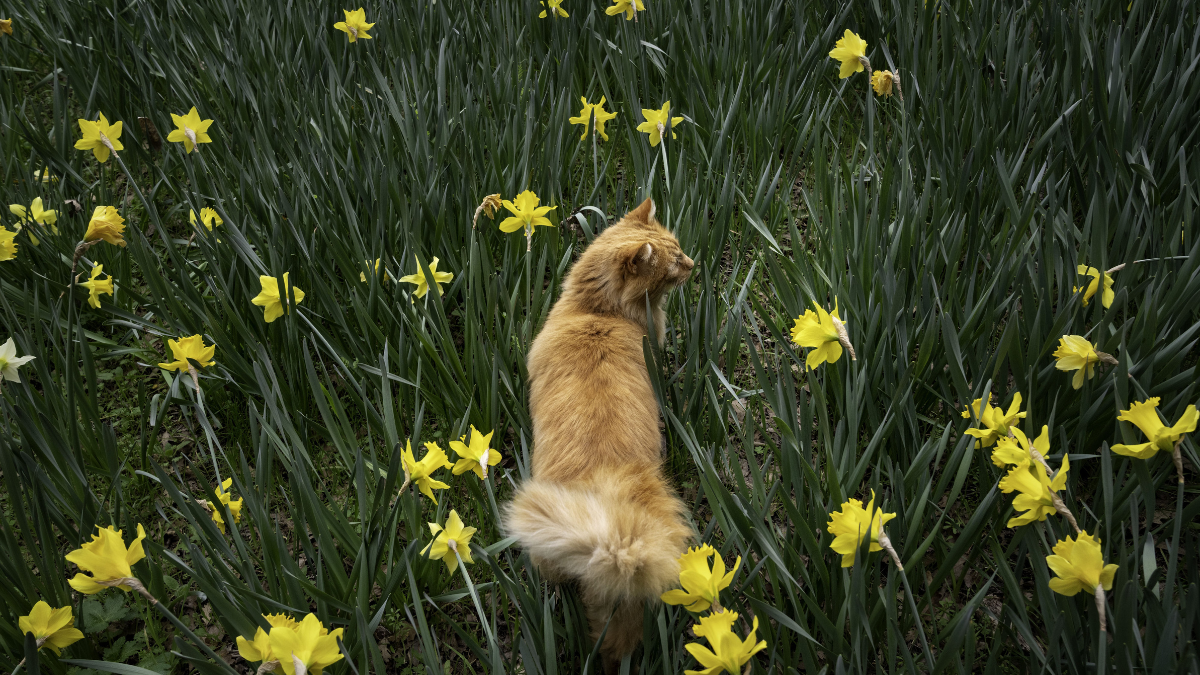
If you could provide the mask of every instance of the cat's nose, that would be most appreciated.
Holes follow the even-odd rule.
[[[686,269],[691,270],[694,266],[694,262],[689,256],[683,255],[681,263]]]

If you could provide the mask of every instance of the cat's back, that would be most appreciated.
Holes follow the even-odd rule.
[[[659,443],[658,408],[645,366],[642,347],[643,329],[624,317],[575,311],[568,307],[556,306],[531,348],[528,359],[531,410],[534,426],[534,472],[538,477],[559,480],[584,479],[590,471],[606,466],[657,461]]]

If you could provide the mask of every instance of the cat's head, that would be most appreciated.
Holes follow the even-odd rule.
[[[632,318],[645,316],[645,300],[647,295],[656,307],[668,291],[687,281],[695,264],[681,249],[677,239],[655,219],[655,204],[648,198],[643,203],[597,237],[583,254],[573,269],[568,280],[568,289],[577,301],[597,311],[616,310]]]

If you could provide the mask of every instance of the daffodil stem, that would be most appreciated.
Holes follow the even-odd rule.
[[[452,546],[451,548],[458,562],[458,569],[461,570],[466,584],[480,619],[483,628],[494,656],[499,658],[499,649],[487,618],[486,614],[483,609],[475,587],[471,579],[461,556],[456,546]],[[453,538],[449,541],[454,542]]]
[[[667,138],[667,134],[670,130],[670,118],[668,114],[668,118],[665,126],[662,122],[658,123],[658,128],[660,135],[660,148],[663,159],[665,182],[669,193],[670,187],[670,181],[668,157],[666,149]]]
[[[903,572],[904,568],[902,563],[886,532],[881,529],[878,536],[878,542],[883,549],[888,553],[899,571]]]
[[[1174,445],[1172,453],[1173,462],[1177,472],[1177,482],[1181,490],[1185,482],[1183,468],[1183,462],[1181,450],[1182,440],[1182,436]]]
[[[265,675],[276,670],[279,664],[279,660],[270,660],[268,661],[263,661],[258,668],[255,675]]]
[[[914,621],[922,647],[927,669],[931,669],[934,663],[923,628],[919,611],[905,571],[900,567],[898,571],[906,593],[913,616]]]
[[[1100,625],[1100,630],[1103,634],[1107,632],[1106,609],[1106,595],[1102,584],[1097,584],[1094,594],[1096,606],[1098,612]]]
[[[1189,256],[1172,256],[1168,257],[1164,257],[1136,260],[1127,264],[1138,264],[1157,261],[1178,260],[1187,260]],[[1111,274],[1120,271],[1127,266],[1126,262],[1109,269],[1104,274]]]
[[[158,609],[161,614],[178,629],[207,656],[215,662],[225,666],[231,672],[235,672],[226,662],[189,628],[184,624],[162,603],[153,596],[138,579],[131,577],[97,582],[105,586],[126,586],[137,592],[149,601],[152,606]]]

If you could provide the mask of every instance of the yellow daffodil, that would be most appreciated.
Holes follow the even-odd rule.
[[[766,642],[757,640],[758,617],[753,617],[751,630],[744,641],[731,631],[738,614],[725,610],[701,618],[692,631],[699,637],[703,637],[709,644],[709,648],[697,643],[687,643],[685,648],[701,666],[703,670],[685,670],[685,675],[718,675],[723,672],[732,675],[740,675],[743,667],[755,654],[768,646]]]
[[[234,522],[240,522],[240,513],[243,503],[243,499],[231,500],[231,494],[229,491],[232,485],[232,478],[227,478],[213,491],[219,503],[225,505],[229,510],[233,518]],[[223,534],[226,530],[226,524],[220,509],[213,503],[211,514],[212,519]]]
[[[1004,436],[1000,438],[991,456],[993,463],[998,467],[1002,468],[1009,466],[1028,469],[1036,475],[1045,476],[1045,471],[1040,462],[1034,459],[1032,450],[1036,450],[1044,459],[1050,453],[1050,445],[1047,425],[1043,425],[1040,435],[1031,442],[1027,436],[1020,429],[1015,427],[1011,429],[1014,437]]]
[[[87,281],[80,282],[78,285],[89,291],[88,304],[94,308],[101,307],[100,298],[102,294],[114,295],[114,284],[110,275],[108,279],[102,280],[97,279],[103,272],[103,264],[96,264],[93,268]]]
[[[421,493],[428,497],[436,504],[437,500],[432,491],[436,489],[447,489],[449,485],[432,478],[432,474],[439,469],[452,467],[445,453],[436,443],[430,442],[425,443],[427,453],[420,461],[416,460],[411,447],[411,441],[407,441],[406,448],[402,452],[402,464],[409,480],[417,486]]]
[[[561,5],[564,0],[547,0],[538,3],[545,8],[539,13],[539,18],[548,18],[548,13],[556,18],[560,17],[565,18],[569,17],[568,13],[562,9]]]
[[[269,636],[271,653],[286,675],[297,675],[298,665],[302,665],[304,672],[321,675],[323,669],[343,658],[338,645],[338,640],[342,635],[344,629],[338,628],[330,631],[325,628],[315,614],[309,613],[303,620],[293,627],[284,625],[272,626]]]
[[[477,530],[473,527],[465,527],[456,511],[452,509],[444,527],[432,522],[428,523],[431,533],[436,538],[422,550],[422,555],[428,555],[430,559],[441,560],[446,564],[449,573],[453,575],[458,566],[459,558],[465,563],[473,564],[469,547],[470,540]]]
[[[269,631],[257,626],[253,640],[248,640],[241,636],[237,637],[238,650],[243,659],[252,662],[279,660],[272,650],[272,645]],[[263,617],[271,628],[277,627],[294,630],[300,626],[300,622],[284,614],[264,614]],[[322,636],[328,634],[328,630],[322,625],[318,634]]]
[[[200,210],[199,216],[199,220],[210,233],[215,226],[223,225],[223,220],[213,208],[209,207],[205,207]],[[195,227],[198,219],[195,210],[190,210],[189,215],[189,222]]]
[[[83,638],[83,633],[73,626],[74,620],[72,609],[70,605],[53,610],[47,602],[40,600],[33,606],[28,615],[19,617],[18,623],[21,634],[32,634],[39,649],[43,646],[47,646],[56,654],[60,654],[62,649]]]
[[[1187,406],[1180,418],[1173,426],[1168,427],[1163,424],[1156,411],[1161,398],[1153,397],[1143,402],[1134,402],[1128,410],[1121,411],[1117,419],[1131,423],[1138,427],[1149,441],[1145,443],[1134,445],[1119,444],[1111,446],[1111,450],[1118,454],[1143,459],[1150,459],[1159,451],[1172,452],[1184,435],[1195,431],[1200,415],[1195,405]]]
[[[31,356],[16,357],[16,347],[13,338],[9,337],[6,342],[0,345],[0,376],[4,380],[20,383],[21,379],[17,369],[37,357]]]
[[[85,241],[103,240],[109,243],[123,247],[127,245],[122,235],[125,229],[124,219],[118,212],[116,207],[108,206],[97,206],[89,222],[87,231],[84,236]]]
[[[213,122],[212,119],[202,120],[195,106],[187,114],[182,116],[171,113],[171,117],[177,128],[168,134],[167,141],[172,142],[180,142],[184,144],[185,150],[189,154],[199,144],[212,142],[206,131]]]
[[[417,269],[416,273],[399,278],[400,282],[415,284],[416,288],[412,294],[417,298],[421,298],[425,296],[430,288],[420,263],[417,258]],[[440,260],[435,256],[428,266],[439,296],[442,296],[442,284],[449,283],[453,278],[453,273],[436,271]]]
[[[48,167],[44,168],[46,169],[34,171],[33,178],[35,181],[39,181],[44,184],[50,183],[51,181],[58,182],[58,177],[53,175],[50,171]]]
[[[827,312],[814,302],[815,312],[807,309],[804,314],[797,318],[791,331],[793,342],[798,346],[812,349],[806,356],[806,368],[813,369],[824,363],[834,363],[841,357],[844,345],[849,344],[843,321],[839,317],[837,302],[835,297],[835,309],[831,312]]]
[[[642,113],[646,121],[638,125],[637,131],[648,134],[651,147],[656,147],[661,140],[661,136],[669,127],[671,131],[671,139],[677,138],[674,128],[684,121],[684,117],[670,117],[670,100],[664,103],[662,108],[657,110],[651,109],[642,109]]]
[[[13,34],[13,30],[12,26],[13,20],[11,19],[0,19],[0,33],[10,36]]]
[[[830,520],[827,524],[828,531],[835,537],[829,546],[836,552],[842,554],[841,567],[850,567],[854,565],[857,552],[861,543],[866,536],[870,538],[869,551],[874,552],[884,549],[879,543],[883,525],[895,517],[896,513],[884,513],[874,505],[875,495],[872,490],[872,496],[865,510],[860,500],[851,499],[841,505],[841,510],[830,514]]]
[[[661,601],[671,605],[684,605],[688,611],[698,613],[706,611],[711,607],[719,604],[719,592],[728,587],[740,565],[740,555],[731,570],[726,574],[724,560],[713,547],[705,544],[699,547],[691,548],[680,556],[680,583],[683,588],[670,590],[662,594]],[[709,556],[716,556],[710,568],[708,561]]]
[[[636,12],[645,11],[644,3],[640,0],[614,0],[614,5],[606,8],[605,13],[610,16],[615,16],[624,12],[626,20],[634,19]]]
[[[977,437],[976,447],[990,447],[999,439],[1008,436],[1009,429],[1019,423],[1019,420],[1025,418],[1027,413],[1019,411],[1022,399],[1018,391],[1014,396],[1007,412],[990,404],[984,405],[981,399],[976,399],[971,405],[969,410],[963,412],[962,417],[970,419],[973,412],[981,427],[966,429],[965,434]]]
[[[1096,293],[1099,287],[1101,276],[1103,279],[1102,306],[1107,309],[1112,305],[1115,295],[1112,289],[1114,279],[1106,272],[1102,272],[1096,268],[1080,264],[1077,268],[1077,274],[1092,277],[1085,288],[1073,287],[1073,293],[1084,291],[1082,302],[1083,306],[1087,306],[1090,300]]]
[[[116,530],[111,526],[104,528],[97,527],[98,533],[92,536],[92,541],[84,543],[81,548],[72,551],[65,556],[66,560],[76,564],[83,572],[91,572],[92,576],[87,576],[81,572],[68,582],[71,587],[84,594],[96,594],[114,585],[127,592],[133,589],[125,583],[114,583],[133,578],[131,566],[145,557],[142,542],[146,535],[142,525],[137,525],[137,536],[127,548],[123,540],[121,530]]]
[[[581,97],[583,108],[578,116],[569,118],[569,123],[583,125],[584,129],[580,140],[585,140],[592,129],[593,119],[595,130],[605,141],[609,140],[605,127],[606,122],[618,116],[615,112],[608,112],[603,109],[607,98],[602,96],[599,102],[595,104],[588,103],[586,97]]]
[[[59,233],[56,225],[57,217],[57,211],[44,209],[42,199],[38,197],[33,199],[28,210],[24,205],[14,204],[10,205],[10,212],[18,218],[18,222],[15,231],[20,233],[23,222],[32,221],[46,226],[55,234]],[[30,242],[35,246],[39,245],[39,240],[30,232]]]
[[[1094,376],[1094,370],[1095,364],[1101,361],[1101,355],[1086,338],[1076,335],[1064,335],[1060,340],[1059,346],[1053,355],[1057,360],[1056,369],[1064,371],[1077,371],[1072,380],[1073,389],[1079,389],[1082,385],[1085,378],[1090,379]]]
[[[274,277],[260,275],[261,292],[252,300],[252,304],[264,307],[264,321],[269,324],[287,312],[287,296],[281,294],[278,279]],[[301,303],[306,294],[299,288],[290,284],[288,272],[282,275],[285,287],[290,286],[292,295],[297,305]]]
[[[366,22],[364,9],[361,7],[356,10],[343,10],[345,17],[345,21],[335,23],[334,28],[347,34],[349,43],[354,43],[358,39],[372,39],[372,36],[366,32],[376,24]]]
[[[844,79],[853,74],[864,70],[864,65],[861,60],[865,58],[868,43],[847,28],[842,38],[837,41],[834,49],[829,52],[829,57],[841,61],[839,78]]]
[[[1058,577],[1049,581],[1050,590],[1066,596],[1072,596],[1083,590],[1093,595],[1097,586],[1102,586],[1105,591],[1112,589],[1114,577],[1119,566],[1115,564],[1104,565],[1100,539],[1082,530],[1075,539],[1068,537],[1054,546],[1052,555],[1046,557],[1047,564]]]
[[[107,161],[111,151],[123,151],[123,146],[119,139],[122,132],[122,121],[110,125],[103,113],[99,113],[99,121],[91,121],[83,119],[77,119],[83,138],[76,142],[74,147],[79,150],[92,150],[96,159],[102,163]]]
[[[509,233],[522,229],[530,236],[537,226],[549,226],[553,225],[545,215],[557,207],[551,206],[539,206],[540,199],[532,190],[526,190],[516,196],[513,201],[503,200],[502,205],[513,215],[502,221],[499,227],[502,232]]]
[[[889,97],[893,95],[893,86],[895,78],[892,72],[887,70],[878,70],[873,73],[871,77],[871,84],[877,96],[885,96]]]
[[[203,338],[199,333],[192,336],[168,340],[168,345],[175,360],[171,362],[158,363],[160,368],[182,372],[187,372],[189,368],[189,359],[195,362],[197,367],[201,368],[213,365],[213,358],[215,354],[215,345],[205,346]]]
[[[466,437],[459,441],[449,441],[449,447],[460,459],[453,465],[452,474],[459,475],[472,470],[481,480],[486,479],[487,467],[499,464],[502,458],[499,452],[489,447],[494,431],[485,435],[479,432],[472,424],[469,445],[465,443]]]
[[[18,245],[15,240],[17,232],[8,230],[4,225],[0,225],[0,261],[6,261],[15,259],[18,251]]]
[[[1036,471],[1018,467],[1011,469],[999,483],[1000,488],[1004,493],[1019,492],[1013,502],[1014,509],[1024,513],[1009,520],[1006,526],[1012,528],[1038,521],[1045,521],[1046,517],[1057,512],[1054,502],[1055,494],[1064,489],[1069,469],[1069,457],[1064,455],[1062,466],[1053,479],[1049,478],[1044,471]]]
[[[376,276],[378,276],[381,264],[381,259],[377,258],[374,262],[373,269]],[[365,259],[363,263],[367,270],[371,270],[372,266],[371,261]],[[365,272],[360,272],[360,282],[365,283],[367,282],[367,277]],[[383,281],[390,281],[390,276],[386,270],[384,270]]]

